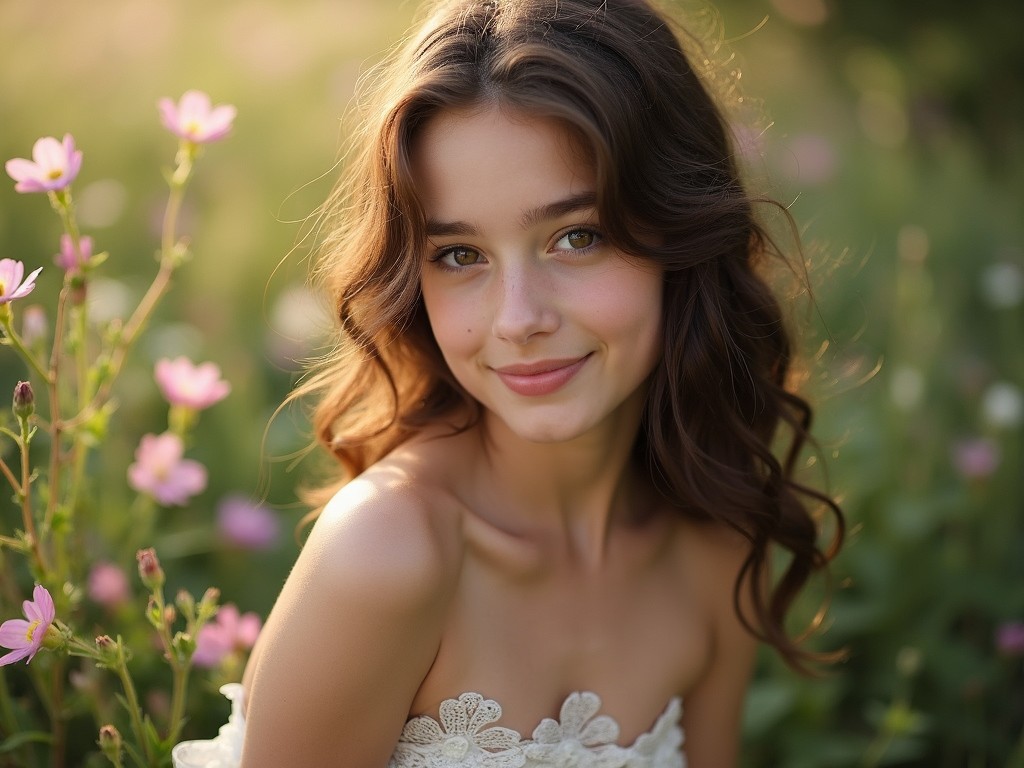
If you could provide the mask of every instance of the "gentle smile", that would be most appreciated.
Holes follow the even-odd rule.
[[[574,377],[590,358],[589,354],[579,358],[540,361],[532,363],[516,364],[493,369],[505,385],[513,392],[519,395],[533,397],[551,394],[562,388]]]

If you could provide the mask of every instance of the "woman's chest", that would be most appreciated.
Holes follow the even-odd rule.
[[[594,691],[603,701],[603,714],[616,721],[620,743],[627,744],[650,729],[670,700],[685,693],[702,672],[711,653],[711,630],[696,601],[667,572],[655,571],[608,579],[539,579],[533,582],[504,581],[489,574],[469,574],[453,601],[436,658],[414,699],[412,713],[435,715],[442,701],[473,690],[500,702],[503,712],[500,725],[528,736],[544,718],[556,718],[568,695],[575,691]]]

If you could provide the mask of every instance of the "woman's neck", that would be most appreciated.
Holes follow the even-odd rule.
[[[642,399],[638,397],[637,402],[626,404],[597,427],[570,441],[550,443],[528,441],[518,436],[498,418],[485,414],[477,430],[482,466],[472,474],[473,494],[478,514],[506,530],[532,538],[547,549],[582,563],[598,566],[607,554],[610,538],[616,528],[633,524],[651,509],[650,485],[639,475],[632,461],[633,446],[639,425]]]

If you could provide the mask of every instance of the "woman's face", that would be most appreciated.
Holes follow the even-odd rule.
[[[465,390],[521,438],[541,442],[566,441],[598,429],[635,428],[643,401],[643,384],[660,357],[662,277],[660,268],[628,259],[603,239],[596,209],[594,173],[559,123],[492,107],[438,113],[424,125],[413,147],[414,181],[426,215],[428,242],[424,244],[421,288],[432,331],[450,369]]]

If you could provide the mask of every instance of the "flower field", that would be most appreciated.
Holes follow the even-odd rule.
[[[168,765],[173,740],[212,735],[228,713],[217,688],[240,677],[245,658],[299,548],[294,533],[305,512],[296,491],[324,473],[301,408],[277,409],[309,357],[318,353],[326,312],[304,283],[318,233],[315,209],[330,191],[345,138],[343,121],[358,76],[405,27],[414,5],[390,0],[115,2],[1,4],[0,159],[8,162],[0,185],[0,647],[0,766]],[[996,0],[970,12],[949,2],[924,7],[881,0],[723,0],[720,7],[724,88],[736,97],[737,144],[755,187],[786,202],[801,226],[811,292],[794,291],[791,319],[805,331],[806,389],[815,407],[819,445],[806,454],[807,479],[826,486],[842,503],[851,532],[832,579],[808,593],[793,628],[810,619],[826,594],[831,606],[815,647],[847,650],[847,659],[812,680],[798,677],[765,652],[744,713],[746,768],[1024,767],[1024,56],[1010,18],[1016,6]],[[710,28],[706,4],[677,0],[701,31]]]

